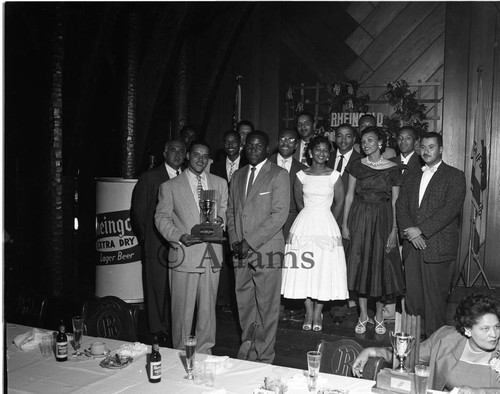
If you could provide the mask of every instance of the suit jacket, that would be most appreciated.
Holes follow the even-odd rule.
[[[300,162],[301,151],[300,147],[301,147],[302,140],[299,140],[298,145],[295,151],[292,156],[296,161]],[[311,158],[309,155],[308,150],[306,150],[306,157],[308,165],[312,164],[311,163]]]
[[[415,171],[421,171],[421,167],[425,164],[421,158],[422,157],[415,152],[411,157],[406,166],[401,168],[405,170],[403,174],[403,183],[409,175],[411,173]],[[389,160],[399,165],[401,165],[402,161],[402,155],[400,154],[395,157],[390,158]]]
[[[235,172],[230,185],[230,192],[227,215],[227,222],[230,244],[241,241],[245,239],[253,250],[264,254],[269,252],[284,251],[284,238],[281,230],[287,219],[290,205],[290,199],[284,196],[289,196],[290,184],[288,173],[289,172],[266,159],[254,182],[247,199],[245,196],[246,183],[250,164]]]
[[[337,150],[335,150],[330,153],[329,161],[328,159],[327,166],[330,168],[336,170],[335,166],[335,162],[337,153]],[[345,194],[347,194],[348,185],[349,181],[349,174],[345,169],[341,177],[343,183],[344,189]],[[360,160],[362,156],[357,151],[353,149],[352,153],[346,165],[347,165],[357,160]]]
[[[160,185],[170,179],[164,164],[158,166],[141,174],[134,189],[132,198],[131,215],[134,231],[139,240],[143,244],[145,256],[149,258],[158,258],[163,256],[159,249],[168,248],[168,242],[161,236],[154,223],[154,218],[157,202],[158,190]]]
[[[216,159],[210,168],[210,173],[211,173],[225,179],[228,183],[229,181],[226,166],[226,154],[221,154],[218,159]],[[240,153],[240,161],[238,166],[233,173],[238,169],[244,167],[248,162],[245,156]]]
[[[211,244],[213,249],[209,248],[207,243],[197,244],[187,247],[180,244],[179,239],[184,234],[190,234],[193,226],[200,223],[200,216],[198,204],[194,197],[187,173],[188,169],[174,179],[164,183],[160,186],[155,217],[156,226],[161,234],[171,245],[168,257],[170,268],[178,271],[189,272],[204,272],[207,266],[206,260],[213,257],[211,251],[215,252],[218,264],[213,263],[211,268],[215,271],[219,270],[222,263],[222,244]],[[207,177],[208,189],[216,189],[217,213],[226,223],[226,215],[228,195],[227,183],[222,178],[205,172]]]
[[[283,232],[285,239],[288,237],[289,231],[294,221],[298,214],[298,210],[295,202],[293,185],[296,178],[296,174],[300,171],[305,169],[308,167],[298,161],[292,156],[292,162],[289,174],[290,184],[290,206],[288,215],[287,219],[283,228]],[[277,153],[268,158],[272,163],[277,164]]]
[[[422,250],[424,261],[436,263],[456,259],[459,237],[459,227],[460,215],[466,192],[466,185],[464,172],[442,162],[428,184],[420,206],[418,205],[420,183],[422,176],[422,171],[416,171],[409,174],[401,191],[396,204],[396,209],[398,225],[401,232],[408,227],[418,227],[422,232],[425,238],[426,248]],[[403,241],[403,258],[407,257],[409,250],[414,247],[408,240]]]

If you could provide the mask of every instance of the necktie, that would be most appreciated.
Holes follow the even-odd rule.
[[[340,159],[337,166],[336,171],[341,172],[343,164],[344,155],[341,154],[340,157]]]
[[[302,154],[301,163],[305,165],[308,165],[306,156],[307,154],[307,143],[305,143]]]
[[[234,170],[234,166],[235,164],[234,162],[230,162],[230,170],[228,176],[228,181],[230,181]]]
[[[256,167],[251,167],[251,172],[247,188],[246,198],[249,194],[252,187],[252,186],[254,179],[255,171]]]
[[[197,185],[197,189],[198,199],[200,202],[201,198],[201,193],[203,188],[202,185],[201,177],[199,174],[197,177],[198,182]]]

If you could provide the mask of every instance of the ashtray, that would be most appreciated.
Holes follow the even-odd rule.
[[[84,349],[84,354],[88,357],[96,358],[100,358],[108,356],[110,354],[110,350],[109,349],[104,351],[102,354],[92,354],[89,346],[88,348]]]
[[[104,368],[113,369],[120,369],[124,368],[130,364],[133,360],[133,358],[128,356],[120,356],[117,354],[113,355],[115,356],[109,356],[103,360],[101,361],[99,365]]]

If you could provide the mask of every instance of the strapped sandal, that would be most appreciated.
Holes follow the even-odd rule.
[[[359,318],[355,328],[355,333],[360,334],[362,334],[366,332],[366,324],[368,323],[369,319],[367,318],[366,320],[362,322]]]
[[[380,323],[374,316],[374,320],[376,324],[375,328],[375,332],[380,335],[382,335],[386,333],[386,328],[383,319]]]

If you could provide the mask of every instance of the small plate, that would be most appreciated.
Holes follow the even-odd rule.
[[[92,354],[90,348],[91,347],[84,349],[84,354],[88,357],[96,358],[100,358],[108,356],[110,354],[110,350],[109,349],[104,352],[105,353],[99,354]]]
[[[124,368],[130,364],[133,360],[133,358],[128,356],[118,356],[120,357],[120,361],[118,364],[116,360],[116,355],[113,356],[110,356],[101,361],[99,365],[104,368],[113,369],[120,369]]]

